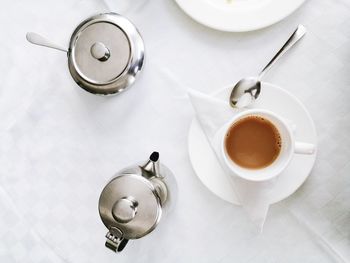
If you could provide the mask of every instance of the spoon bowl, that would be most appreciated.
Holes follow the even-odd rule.
[[[253,77],[250,77],[242,79],[233,87],[230,97],[230,103],[232,107],[236,107],[238,102],[242,97],[244,94],[249,93],[251,96],[253,100],[258,98],[261,88],[261,83],[259,78]],[[242,105],[243,107],[248,105]]]

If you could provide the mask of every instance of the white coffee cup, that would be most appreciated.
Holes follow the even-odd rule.
[[[258,182],[259,181],[265,181],[270,180],[278,176],[289,164],[294,154],[314,154],[316,146],[313,144],[295,141],[293,126],[290,122],[270,111],[259,109],[249,109],[235,115],[225,126],[221,144],[221,152],[225,163],[228,169],[234,174],[246,180]],[[228,156],[225,144],[225,138],[228,131],[233,124],[242,119],[249,116],[260,116],[270,121],[277,129],[281,137],[281,149],[277,158],[268,166],[260,169],[249,169],[238,165]]]

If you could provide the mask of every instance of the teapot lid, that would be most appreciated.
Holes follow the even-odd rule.
[[[115,13],[106,13],[90,17],[77,26],[71,37],[68,52],[68,61],[70,73],[79,86],[88,91],[95,94],[102,94],[106,95],[119,93],[131,85],[142,68],[144,56],[144,46],[142,38],[134,25],[129,20],[122,16]]]
[[[119,238],[130,239],[136,239],[144,236],[149,233],[155,228],[159,221],[162,213],[161,204],[156,192],[155,188],[149,180],[137,174],[129,174],[125,173],[113,179],[106,185],[101,194],[99,201],[99,211],[102,221],[108,229],[113,229],[117,234]]]

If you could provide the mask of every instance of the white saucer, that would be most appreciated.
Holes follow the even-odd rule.
[[[230,186],[229,175],[225,174],[218,161],[198,121],[194,117],[189,132],[188,143],[190,159],[194,170],[201,181],[209,190],[222,199],[235,204],[239,204],[238,200]],[[261,108],[273,111],[285,118],[291,120],[296,126],[295,136],[297,140],[310,143],[317,144],[317,137],[315,127],[312,118],[304,106],[295,96],[284,90],[278,87],[268,83],[262,83],[262,91],[258,99],[250,108]],[[316,152],[312,155],[294,155],[292,161],[286,169],[278,178],[270,197],[273,203],[281,201],[295,192],[303,183],[309,175],[316,159]],[[232,88],[227,87],[218,92],[214,96],[227,101]]]
[[[305,0],[175,0],[182,10],[195,20],[200,23],[207,26],[221,31],[238,32],[250,31],[263,28],[273,24],[283,19],[300,7]]]

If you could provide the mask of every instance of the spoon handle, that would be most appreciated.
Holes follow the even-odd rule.
[[[265,74],[274,64],[281,56],[285,53],[295,44],[304,36],[306,32],[306,28],[302,25],[298,25],[297,29],[294,32],[282,47],[271,60],[265,67],[261,72],[258,77],[259,79],[260,80]]]
[[[43,46],[51,48],[65,52],[67,52],[68,51],[64,48],[60,46],[53,43],[47,39],[40,35],[36,33],[32,32],[28,32],[26,35],[26,39],[31,43],[37,45]]]

